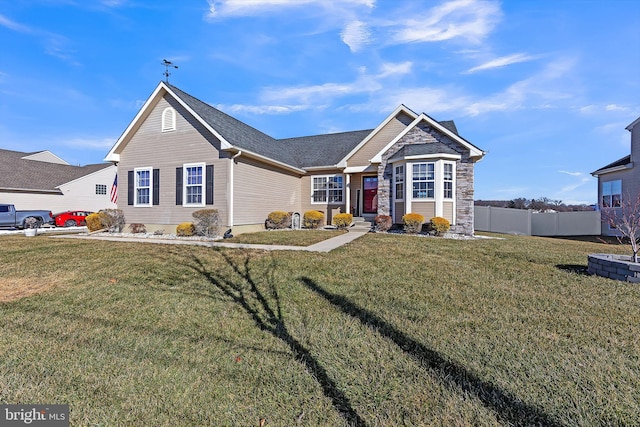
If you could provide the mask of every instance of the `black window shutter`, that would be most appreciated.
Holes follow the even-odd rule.
[[[160,193],[160,173],[159,169],[153,169],[153,205],[159,205]]]
[[[183,185],[182,181],[183,175],[183,168],[181,167],[177,167],[176,170],[176,205],[182,205],[183,203]]]
[[[214,182],[213,173],[213,165],[207,165],[206,168],[206,205],[214,205],[214,189],[213,180]]]
[[[128,205],[134,205],[134,172],[135,171],[131,170],[127,172],[128,178]]]

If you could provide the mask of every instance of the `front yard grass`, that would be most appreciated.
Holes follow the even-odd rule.
[[[268,426],[513,425],[587,426],[591,425],[640,425],[640,287],[584,274],[588,252],[625,252],[625,247],[569,240],[508,236],[501,240],[451,240],[370,233],[331,253],[275,252],[35,237],[9,236],[0,238],[0,292],[14,291],[0,303],[0,403],[65,403],[71,406],[71,425],[152,425],[156,426],[257,425],[262,417]]]
[[[286,246],[309,246],[339,235],[348,232],[345,230],[272,230],[270,231],[265,231],[235,235],[233,238],[224,241],[227,242],[250,244],[283,245]]]

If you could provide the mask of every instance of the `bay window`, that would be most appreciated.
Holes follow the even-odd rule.
[[[413,166],[413,172],[412,176],[413,180],[412,185],[412,194],[414,199],[433,199],[435,196],[435,163],[415,163]]]
[[[443,197],[446,199],[453,199],[453,163],[443,163]]]

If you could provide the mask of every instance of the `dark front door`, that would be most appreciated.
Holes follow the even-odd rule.
[[[373,176],[363,177],[363,213],[377,213],[377,207],[378,199],[377,195],[378,185],[378,178]]]

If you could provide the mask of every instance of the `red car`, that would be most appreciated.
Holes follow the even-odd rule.
[[[55,225],[61,227],[68,227],[81,225],[82,226],[86,225],[85,217],[94,212],[88,211],[65,211],[67,212],[58,213],[54,215]]]

